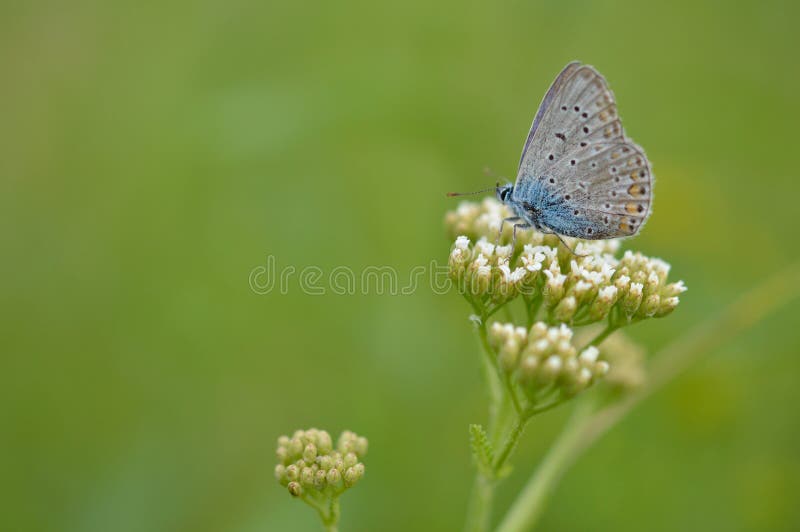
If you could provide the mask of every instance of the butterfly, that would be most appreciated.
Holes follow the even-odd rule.
[[[561,71],[545,95],[535,116],[521,155],[516,182],[494,188],[498,200],[509,206],[515,215],[502,221],[514,223],[513,240],[518,229],[534,228],[540,232],[593,240],[632,236],[640,231],[651,211],[653,179],[650,164],[642,148],[626,137],[618,115],[615,99],[604,77],[591,66],[572,61]]]

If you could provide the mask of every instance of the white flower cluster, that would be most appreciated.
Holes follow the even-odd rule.
[[[573,343],[573,331],[563,323],[557,327],[548,327],[544,322],[537,322],[529,330],[506,323],[494,322],[489,330],[489,341],[497,355],[498,369],[516,381],[533,405],[541,404],[545,398],[570,397],[583,390],[608,373],[610,364],[603,360],[598,360],[599,352],[595,346],[589,346],[579,353]]]
[[[347,488],[351,487],[364,475],[365,467],[360,460],[367,452],[368,444],[367,439],[345,430],[340,436],[335,449],[330,435],[325,431],[312,428],[305,431],[297,430],[292,437],[282,436],[278,439],[278,446],[276,452],[278,463],[275,468],[275,477],[294,496],[306,495],[318,498],[337,496]]]
[[[667,283],[669,265],[661,260],[626,251],[621,260],[613,256],[620,246],[617,240],[587,241],[571,239],[575,254],[560,246],[557,237],[529,230],[518,233],[516,250],[509,245],[501,246],[490,243],[490,239],[496,239],[501,220],[510,213],[498,201],[488,198],[480,204],[462,203],[456,211],[447,214],[447,224],[452,232],[464,232],[457,236],[449,257],[449,274],[460,290],[484,316],[522,293],[529,305],[545,304],[548,321],[583,325],[604,319],[616,308],[615,317],[629,322],[649,317],[661,317],[670,313],[679,303],[678,295],[686,289],[682,282]],[[524,233],[527,243],[520,238]]]

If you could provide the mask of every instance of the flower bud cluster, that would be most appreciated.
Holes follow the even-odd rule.
[[[335,448],[329,432],[312,428],[305,431],[298,430],[291,436],[280,436],[276,452],[278,463],[275,468],[275,477],[293,496],[312,495],[337,495],[356,484],[364,474],[365,466],[360,460],[366,454],[368,446],[367,439],[349,431],[345,431],[340,435]]]
[[[451,233],[459,233],[449,256],[449,274],[461,292],[486,314],[522,294],[529,304],[544,303],[549,322],[584,325],[605,319],[611,312],[628,322],[651,317],[663,317],[673,311],[679,303],[678,295],[687,289],[682,282],[668,283],[669,265],[664,261],[628,251],[618,260],[614,255],[620,246],[617,240],[586,241],[574,239],[564,239],[574,249],[575,255],[559,243],[557,237],[527,229],[517,233],[517,247],[495,245],[501,221],[511,214],[504,205],[488,197],[480,204],[465,202],[446,216],[446,223]],[[511,241],[504,228],[502,241]]]
[[[618,333],[607,338],[600,347],[601,357],[609,362],[610,370],[604,382],[614,390],[623,392],[636,390],[643,386],[646,381],[645,360],[645,351],[643,347],[633,341],[624,334]]]
[[[529,330],[512,324],[495,322],[489,329],[488,339],[497,356],[498,369],[518,383],[534,407],[548,397],[571,397],[588,387],[609,372],[609,364],[604,360],[599,360],[599,350],[591,345],[579,353],[573,342],[573,331],[563,323],[557,327],[548,327],[544,322],[537,322]]]
[[[620,298],[620,307],[629,318],[661,317],[668,315],[679,305],[679,295],[687,290],[682,280],[668,284],[669,264],[659,259],[646,257],[637,252],[626,251],[623,257],[617,265],[617,273],[615,281],[624,297]]]
[[[482,238],[474,244],[465,236],[460,236],[456,240],[449,258],[449,274],[462,293],[485,306],[498,306],[506,303],[522,293],[530,293],[536,288],[536,280],[546,256],[529,245],[525,246],[525,253],[516,260],[513,269],[510,265],[512,254],[511,245],[499,246],[489,243],[486,238]]]

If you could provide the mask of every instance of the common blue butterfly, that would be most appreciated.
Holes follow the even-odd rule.
[[[532,227],[542,232],[594,240],[636,235],[645,222],[651,211],[653,177],[649,162],[642,149],[626,137],[618,115],[616,103],[604,77],[592,67],[573,61],[561,71],[545,95],[534,119],[522,152],[515,184],[498,185],[495,190],[498,199],[510,207],[516,216],[503,221],[514,222],[514,230]]]

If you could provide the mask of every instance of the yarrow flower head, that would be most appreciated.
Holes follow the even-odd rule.
[[[338,498],[342,493],[356,484],[365,474],[365,466],[361,461],[368,449],[368,440],[350,431],[343,431],[334,447],[332,438],[327,431],[312,428],[305,431],[299,429],[291,436],[279,436],[276,452],[278,463],[275,467],[275,476],[279,483],[286,488],[292,496],[297,497],[316,509],[327,524],[338,520]]]
[[[587,346],[579,352],[573,342],[573,331],[564,324],[549,327],[544,322],[537,322],[529,329],[495,321],[489,329],[488,337],[490,344],[497,355],[497,365],[500,372],[515,382],[524,393],[528,402],[527,408],[542,409],[575,395],[609,373],[609,363],[599,359],[600,351],[594,346]]]
[[[543,306],[546,322],[584,325],[606,319],[618,326],[651,317],[662,317],[672,312],[679,303],[679,296],[686,288],[682,281],[668,283],[669,265],[664,261],[628,251],[619,259],[615,257],[619,247],[619,240],[588,241],[564,238],[575,253],[560,244],[558,237],[531,230],[518,231],[515,247],[498,243],[511,240],[510,225],[505,223],[503,233],[499,234],[502,220],[512,214],[504,205],[492,198],[487,198],[479,204],[466,202],[445,216],[448,231],[455,239],[449,258],[449,274],[460,292],[468,299],[479,316],[489,316],[502,306],[521,295],[533,316]]]

